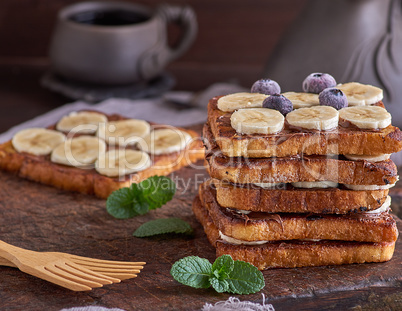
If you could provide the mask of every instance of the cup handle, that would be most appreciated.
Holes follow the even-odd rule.
[[[166,25],[170,23],[175,23],[180,26],[182,30],[182,34],[180,39],[177,45],[174,49],[169,48],[169,57],[168,61],[171,61],[181,56],[192,44],[196,37],[198,27],[197,26],[196,16],[192,8],[188,6],[174,6],[165,4],[160,6],[158,10],[158,14],[165,20]]]
[[[162,19],[162,29],[166,31],[166,26],[171,23],[177,23],[180,27],[182,31],[182,34],[176,47],[171,48],[164,43],[160,42],[144,55],[140,63],[140,74],[145,80],[154,77],[165,65],[181,56],[190,46],[193,42],[195,40],[198,28],[195,13],[191,7],[187,6],[176,6],[165,4],[160,6],[157,11],[157,15]]]

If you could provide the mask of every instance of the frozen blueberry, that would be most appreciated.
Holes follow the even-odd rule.
[[[251,92],[254,93],[259,93],[269,95],[276,94],[281,92],[281,89],[279,85],[276,81],[269,79],[260,79],[253,84],[251,88]]]
[[[328,88],[324,90],[319,94],[319,101],[320,105],[323,105],[330,106],[338,110],[340,109],[348,106],[348,101],[346,96],[340,89],[334,88]]]
[[[326,73],[313,73],[308,76],[304,79],[302,87],[304,92],[313,93],[319,94],[322,91],[327,88],[334,87],[336,86],[336,82],[334,78],[330,75]]]
[[[273,94],[265,99],[263,102],[263,107],[277,110],[283,114],[284,115],[285,115],[293,110],[293,105],[291,101],[289,99],[282,95],[278,94]]]

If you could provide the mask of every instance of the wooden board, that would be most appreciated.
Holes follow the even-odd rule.
[[[58,310],[69,307],[95,305],[133,310],[199,310],[205,304],[228,299],[230,295],[217,293],[210,289],[194,289],[180,284],[173,280],[169,272],[173,263],[182,257],[195,255],[214,260],[215,256],[214,248],[208,243],[201,227],[196,221],[191,210],[191,203],[199,185],[207,176],[201,161],[198,168],[185,168],[170,176],[176,181],[178,188],[176,197],[165,206],[146,215],[127,220],[118,220],[109,215],[105,208],[105,201],[89,196],[66,192],[28,181],[6,173],[0,173],[0,239],[18,246],[39,251],[60,251],[103,259],[137,261],[146,261],[147,265],[137,278],[87,292],[73,292],[23,273],[14,268],[0,266],[0,310]],[[300,304],[311,309],[323,310],[330,306],[350,306],[362,303],[369,297],[368,290],[378,286],[377,295],[386,295],[397,308],[401,308],[402,246],[399,240],[393,259],[388,263],[292,269],[280,269],[264,271],[266,286],[260,293],[238,297],[242,300],[262,301],[262,292],[268,302],[273,303],[274,307],[286,306],[286,310],[300,310]],[[194,238],[175,236],[147,238],[140,239],[132,236],[133,231],[141,224],[149,220],[171,216],[183,218],[195,228]],[[398,227],[402,229],[402,223],[398,218]]]

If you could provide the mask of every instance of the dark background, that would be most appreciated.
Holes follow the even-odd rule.
[[[130,1],[156,8],[159,4],[167,2],[171,4],[184,5],[190,5],[195,11],[198,19],[199,31],[196,41],[187,53],[168,68],[177,79],[176,89],[197,90],[202,89],[214,82],[235,79],[247,86],[261,75],[264,66],[272,50],[289,25],[301,11],[306,2],[301,0],[223,0],[209,1],[201,0],[179,1],[168,1],[150,0],[148,1]],[[55,0],[1,0],[0,5],[0,64],[43,66],[48,65],[47,54],[48,46],[58,10],[67,5],[79,1]],[[174,37],[176,29],[171,29]]]
[[[196,12],[199,28],[197,39],[188,52],[182,57],[168,66],[167,71],[176,78],[175,90],[201,91],[215,82],[235,82],[248,88],[256,80],[262,77],[263,69],[273,49],[291,24],[302,11],[307,1],[303,0],[223,0],[207,1],[203,0],[177,1],[172,0],[167,3],[179,5],[190,5]],[[71,102],[71,100],[41,87],[40,79],[49,68],[48,49],[57,14],[62,7],[80,1],[56,0],[0,0],[0,132],[5,131],[12,126],[32,118],[63,104]],[[134,2],[154,8],[168,1],[151,0]],[[169,28],[171,42],[176,41],[178,34],[177,28],[173,26]]]

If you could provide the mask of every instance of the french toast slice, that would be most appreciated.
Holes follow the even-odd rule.
[[[229,157],[248,157],[252,158],[267,157],[283,157],[301,154],[310,155],[342,154],[371,155],[388,154],[397,152],[402,149],[402,133],[398,128],[391,125],[381,130],[364,130],[352,127],[346,127],[339,125],[336,129],[327,131],[311,131],[292,129],[285,121],[285,126],[283,130],[276,134],[239,134],[232,128],[230,118],[232,113],[220,111],[217,107],[217,102],[220,96],[210,99],[208,106],[208,122],[211,126],[212,134],[223,154]],[[378,105],[384,107],[381,101]]]
[[[362,185],[385,185],[394,184],[398,179],[397,167],[392,160],[387,160],[374,163],[366,161],[357,161],[349,160],[341,156],[332,157],[323,155],[300,155],[283,157],[257,158],[229,157],[224,155],[215,141],[209,124],[205,124],[203,130],[203,137],[206,148],[205,158],[208,165],[209,173],[211,177],[233,183],[245,184],[250,183],[286,183],[304,181],[331,181],[343,184]]]
[[[384,262],[390,260],[394,254],[395,242],[381,242],[377,243],[369,242],[341,241],[331,241],[327,240],[317,241],[299,241],[295,240],[285,241],[274,241],[259,245],[237,245],[225,242],[220,239],[219,230],[209,215],[208,211],[203,205],[198,195],[193,202],[192,209],[196,217],[203,227],[209,241],[216,249],[216,257],[226,254],[230,255],[235,260],[240,260],[248,262],[256,266],[259,270],[263,270],[271,268],[291,268],[309,266],[342,265],[347,264],[373,262]]]
[[[382,206],[388,195],[389,189],[377,190],[363,190],[361,191],[337,188],[314,188],[310,189],[296,188],[289,184],[281,184],[277,187],[266,189],[254,184],[234,184],[216,179],[212,179],[213,186],[216,190],[216,198],[218,203],[223,207],[259,212],[278,213],[307,213],[330,214],[343,214],[360,212],[374,210]]]
[[[263,241],[296,240],[313,239],[370,242],[393,242],[397,240],[398,232],[395,221],[388,212],[384,212],[376,214],[358,213],[341,215],[329,214],[297,213],[275,213],[253,212],[246,214],[239,212],[239,210],[221,207],[216,200],[216,191],[206,183],[200,185],[199,190],[199,196],[203,206],[207,209],[210,216],[215,225],[222,234],[231,238],[243,241]]]
[[[198,134],[194,131],[182,128],[176,128],[189,134],[192,138],[191,142],[181,151],[158,155],[151,155],[152,165],[147,169],[120,177],[110,177],[99,174],[94,168],[88,168],[84,169],[55,163],[50,161],[50,156],[39,156],[23,152],[17,152],[13,146],[11,140],[0,145],[0,169],[4,171],[12,172],[20,177],[64,190],[78,192],[86,194],[94,195],[100,198],[105,199],[114,191],[123,187],[128,187],[133,183],[137,183],[150,177],[156,175],[167,175],[181,168],[204,158],[204,150]],[[127,118],[119,115],[106,115],[109,121],[123,120]],[[151,124],[152,128],[157,129],[166,127],[163,125],[155,124]],[[49,128],[53,129],[54,125]]]

